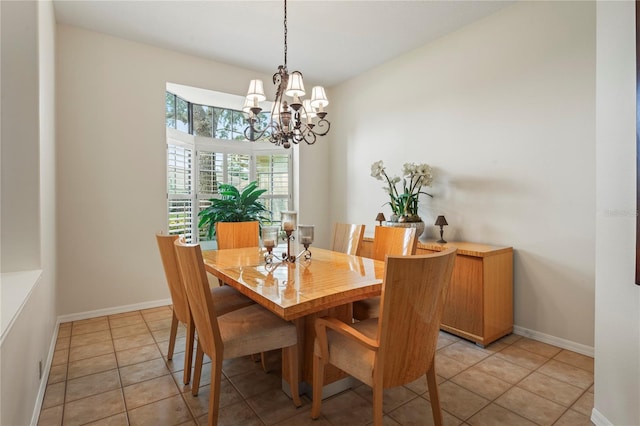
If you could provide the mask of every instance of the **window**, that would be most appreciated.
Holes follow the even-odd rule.
[[[201,105],[193,104],[192,108],[193,114],[193,134],[200,136],[213,137],[213,112],[214,108],[205,105]]]
[[[198,231],[198,212],[210,205],[209,199],[219,197],[218,186],[222,183],[228,183],[242,189],[250,182],[256,180],[260,188],[268,191],[260,198],[270,212],[270,218],[273,223],[280,222],[280,211],[290,209],[292,182],[292,151],[286,151],[267,142],[249,142],[244,139],[245,120],[240,111],[190,103],[172,93],[166,92],[167,155],[167,194],[169,233],[184,235],[189,243],[205,240],[204,232]]]
[[[166,126],[169,128],[177,129],[184,132],[189,132],[189,103],[185,100],[167,91],[165,97],[166,119]]]

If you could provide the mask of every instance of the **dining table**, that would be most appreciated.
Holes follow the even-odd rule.
[[[300,392],[311,395],[313,376],[312,368],[315,334],[315,318],[327,316],[335,317],[347,323],[352,321],[351,302],[380,295],[384,274],[384,262],[372,259],[319,248],[310,248],[310,260],[301,255],[295,262],[281,260],[277,246],[270,263],[266,261],[266,249],[259,247],[202,251],[206,270],[224,283],[233,287],[259,304],[285,320],[293,322],[297,326],[298,335]],[[345,373],[328,364],[325,369],[323,396],[325,398],[355,385],[356,381]],[[289,385],[291,379],[287,359],[283,358],[282,377],[283,390],[290,394]]]

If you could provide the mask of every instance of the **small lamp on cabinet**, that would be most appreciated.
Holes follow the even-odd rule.
[[[445,216],[442,215],[438,216],[436,220],[435,225],[440,227],[440,240],[437,241],[437,243],[446,243],[448,242],[443,239],[443,226],[448,225]]]
[[[380,226],[382,226],[382,222],[385,221],[386,221],[386,219],[383,213],[381,212],[379,213],[378,213],[375,219],[377,221],[378,221]]]

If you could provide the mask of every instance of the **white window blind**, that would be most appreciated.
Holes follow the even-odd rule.
[[[194,222],[193,207],[193,149],[168,141],[167,146],[167,192],[168,214],[168,230],[171,235],[177,234],[184,235],[187,241],[191,242],[193,233],[198,225]]]
[[[267,209],[271,211],[271,218],[272,222],[280,222],[280,211],[288,210],[290,189],[290,155],[285,153],[260,153],[255,155],[256,173],[256,179],[260,188],[268,191],[262,196]]]

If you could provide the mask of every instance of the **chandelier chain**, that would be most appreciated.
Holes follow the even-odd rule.
[[[286,70],[287,64],[287,4],[286,0],[284,2],[284,66]]]

